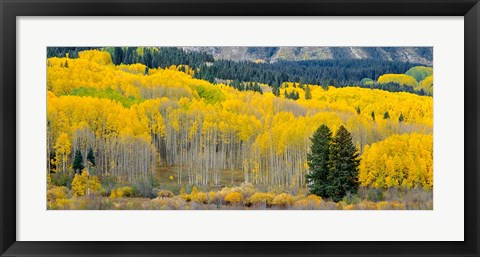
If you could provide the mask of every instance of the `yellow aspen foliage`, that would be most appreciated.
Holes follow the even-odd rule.
[[[47,110],[49,149],[55,153],[54,163],[57,170],[68,171],[76,149],[81,149],[84,154],[92,147],[97,157],[96,174],[113,177],[117,180],[131,182],[153,174],[157,165],[180,167],[172,180],[180,184],[186,182],[197,185],[218,185],[226,179],[233,183],[234,172],[241,171],[245,182],[277,186],[304,187],[308,167],[305,163],[311,142],[310,137],[320,124],[327,124],[333,132],[343,125],[352,133],[354,143],[363,155],[376,144],[393,135],[409,133],[433,134],[433,98],[402,92],[397,93],[356,87],[334,88],[288,82],[283,84],[280,93],[296,91],[301,97],[295,101],[276,96],[266,89],[263,94],[251,91],[240,91],[231,86],[219,83],[215,84],[192,77],[193,70],[183,65],[161,68],[147,69],[143,64],[113,65],[107,52],[93,50],[79,53],[79,58],[49,58],[47,66]],[[368,184],[380,187],[407,186],[422,180],[429,181],[415,172],[422,171],[431,161],[420,162],[407,160],[410,152],[405,151],[391,158],[373,150],[367,153],[384,161],[363,175]],[[401,160],[412,164],[399,177],[397,167]],[[312,97],[307,101],[304,96],[307,85]],[[406,74],[399,81],[414,79]],[[189,201],[192,197],[184,193],[180,196]],[[379,174],[391,174],[384,178],[378,178]],[[427,76],[420,84],[429,82]],[[138,52],[143,54],[143,48],[137,48]],[[222,174],[227,170],[229,178]]]
[[[433,94],[433,75],[431,75],[426,77],[420,82],[419,87],[419,88],[424,90],[424,92],[431,94]]]
[[[369,147],[365,148],[359,167],[359,181],[362,186],[378,188],[398,187],[399,188],[415,188],[420,187],[429,190],[433,188],[433,144],[432,135],[428,135],[413,133],[412,134],[394,135],[382,141],[373,144]]]
[[[98,177],[89,174],[89,172],[85,169],[84,168],[81,175],[77,174],[75,174],[74,179],[73,177],[71,188],[72,186],[72,191],[74,196],[83,196],[88,195],[91,193],[100,191],[101,185],[98,178]],[[114,191],[116,190],[112,190],[112,192]]]
[[[378,79],[378,83],[383,84],[390,83],[394,83],[402,85],[409,86],[413,88],[417,88],[418,84],[417,80],[413,77],[408,75],[402,74],[383,74],[385,75],[381,75]]]
[[[78,53],[80,59],[84,59],[93,62],[95,62],[101,65],[107,65],[112,64],[112,60],[110,55],[108,52],[97,50],[90,50],[86,51],[82,51]]]
[[[70,150],[71,146],[70,140],[67,134],[62,132],[56,141],[54,148],[56,149],[56,158],[57,172],[60,165],[62,167],[62,171],[65,172],[66,168],[66,164],[68,160],[68,157],[70,153],[71,149]]]

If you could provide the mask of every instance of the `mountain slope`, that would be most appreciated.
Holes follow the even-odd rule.
[[[429,47],[183,47],[184,50],[189,51],[205,52],[213,55],[215,59],[225,59],[237,61],[250,61],[273,62],[281,60],[299,61],[300,60],[321,60],[344,59],[373,59],[395,61],[416,63],[431,66],[433,65],[433,48]]]

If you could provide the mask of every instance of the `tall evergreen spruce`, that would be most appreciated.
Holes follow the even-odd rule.
[[[72,165],[72,169],[73,169],[75,173],[80,173],[84,168],[85,167],[83,163],[83,156],[80,149],[77,149],[75,153],[74,160]]]
[[[113,63],[116,65],[118,65],[122,63],[124,58],[124,53],[122,49],[122,47],[116,47],[114,48]]]
[[[328,167],[329,171],[327,178],[329,185],[325,193],[336,202],[340,201],[345,196],[349,193],[354,194],[357,192],[359,184],[357,179],[359,162],[359,155],[357,150],[352,141],[352,136],[343,125],[338,129],[330,147],[330,151]]]
[[[327,178],[329,171],[328,169],[330,145],[332,140],[332,134],[329,128],[323,123],[314,133],[311,139],[312,143],[311,148],[311,152],[307,156],[307,163],[309,167],[310,172],[306,176],[307,184],[311,193],[317,195],[324,197],[328,197],[327,192],[328,187],[329,187]]]
[[[87,156],[87,161],[89,161],[93,167],[94,165],[95,167],[95,158],[94,153],[92,148],[90,146]]]
[[[315,132],[311,138],[312,144],[311,149],[311,153],[307,155],[307,162],[310,171],[306,176],[308,186],[311,193],[326,198],[330,198],[336,202],[340,201],[345,196],[349,193],[354,194],[357,192],[359,184],[357,180],[359,162],[359,158],[358,152],[352,141],[352,137],[342,124],[338,130],[334,138],[329,128],[325,125],[321,125]]]

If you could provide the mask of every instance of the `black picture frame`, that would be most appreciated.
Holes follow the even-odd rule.
[[[479,154],[478,150],[480,142],[478,137],[479,121],[479,65],[480,5],[478,0],[413,0],[408,1],[394,0],[258,0],[145,0],[141,1],[129,0],[101,0],[97,1],[81,0],[0,0],[1,25],[0,100],[0,211],[0,256],[177,256],[333,256],[479,256],[479,185],[478,166]],[[170,16],[298,16],[464,16],[465,82],[465,176],[464,229],[465,233],[463,242],[267,242],[26,242],[16,240],[16,60],[16,16]]]

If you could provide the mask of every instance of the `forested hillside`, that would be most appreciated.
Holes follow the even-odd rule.
[[[335,57],[319,60],[293,61],[296,59],[286,58],[275,62],[243,61],[224,59],[215,60],[212,54],[202,51],[185,51],[180,48],[172,47],[105,47],[97,49],[108,51],[112,57],[112,62],[117,65],[141,63],[150,68],[167,68],[173,65],[187,65],[195,71],[194,77],[213,82],[223,82],[231,80],[242,82],[249,82],[253,81],[270,85],[277,96],[279,87],[285,82],[293,82],[319,85],[324,87],[333,86],[337,87],[354,86],[370,88],[376,88],[392,92],[408,92],[423,95],[430,95],[433,91],[417,85],[406,84],[399,80],[393,80],[371,83],[364,83],[366,79],[376,81],[384,74],[403,74],[415,67],[420,65],[412,59],[407,62],[403,59],[387,58],[375,58],[373,54],[375,48],[366,48],[362,51],[372,51],[372,58],[351,58],[346,54],[339,54],[348,51],[343,48],[332,48],[334,52],[338,52]],[[70,57],[76,58],[79,51],[89,49],[85,47],[79,48],[49,48],[47,57],[63,57],[68,53]],[[267,51],[271,48],[247,48],[253,51]],[[405,47],[406,52],[414,50]],[[390,51],[401,51],[396,48]]]
[[[200,204],[228,204],[235,206],[243,203],[249,206],[260,201],[267,205],[282,208],[299,204],[298,208],[319,208],[322,201],[326,204],[323,208],[361,208],[354,204],[371,204],[350,199],[336,205],[315,197],[305,195],[307,188],[306,176],[309,171],[307,156],[310,152],[312,134],[323,123],[335,132],[343,125],[350,134],[360,157],[358,180],[366,197],[374,190],[417,190],[431,192],[433,185],[432,141],[433,119],[432,97],[402,92],[394,92],[353,86],[340,88],[310,83],[300,77],[298,81],[281,80],[274,88],[260,79],[252,80],[248,77],[212,81],[199,79],[209,55],[200,54],[195,57],[177,49],[167,55],[178,54],[178,59],[171,59],[154,69],[153,58],[148,66],[142,63],[124,64],[124,51],[120,60],[117,48],[112,48],[113,56],[106,50],[92,50],[69,52],[74,56],[47,58],[47,100],[48,142],[47,163],[50,208],[129,208],[126,202],[110,202],[107,207],[78,207],[80,199],[68,197],[88,195],[94,192],[114,199],[125,196],[146,198],[157,197],[157,202],[141,202],[143,208],[186,208],[191,201]],[[426,68],[413,68],[407,65],[402,70],[389,72],[405,73],[415,81],[382,78],[389,75],[378,74],[378,80],[371,84],[403,83],[412,88],[430,88],[432,72]],[[431,208],[408,206],[399,202],[383,202],[381,207],[374,204],[374,208]],[[177,194],[181,203],[166,201]],[[209,67],[221,67],[229,62],[216,62]],[[145,60],[146,51],[137,55]],[[385,197],[374,200],[390,200]]]

